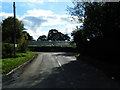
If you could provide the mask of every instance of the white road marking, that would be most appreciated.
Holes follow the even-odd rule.
[[[56,58],[56,59],[59,65],[64,72],[64,69],[59,61],[57,57]]]

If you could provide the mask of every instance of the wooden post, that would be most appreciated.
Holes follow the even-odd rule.
[[[13,6],[14,18],[14,57],[16,54],[16,50],[15,46],[16,42],[16,17],[15,6],[15,2],[13,2]]]

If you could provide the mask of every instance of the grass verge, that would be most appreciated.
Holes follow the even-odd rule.
[[[0,70],[3,74],[7,73],[13,69],[24,63],[32,58],[35,54],[36,53],[28,51],[25,53],[16,53],[16,56],[18,57],[12,58],[1,59],[0,62],[2,62],[2,70]]]

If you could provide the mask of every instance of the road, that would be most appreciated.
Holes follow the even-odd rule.
[[[39,54],[37,58],[25,68],[24,69],[23,73],[13,81],[8,84],[3,86],[3,88],[120,88],[120,83],[117,82],[108,77],[101,71],[97,69],[91,65],[86,63],[82,61],[77,61],[75,57],[75,55],[76,53],[55,52],[36,52]]]

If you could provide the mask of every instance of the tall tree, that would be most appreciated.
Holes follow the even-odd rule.
[[[45,35],[40,36],[37,40],[38,41],[47,41],[47,36]]]
[[[92,37],[100,35],[102,34],[98,27],[100,26],[100,21],[102,20],[97,21],[99,20],[97,19],[101,17],[99,16],[102,11],[101,9],[102,3],[90,2],[79,2],[79,0],[75,1],[77,0],[74,0],[73,5],[74,3],[74,7],[72,8],[68,8],[68,9],[70,13],[73,18],[76,16],[78,17],[77,19],[79,24],[80,23],[82,22],[83,23],[83,27],[82,29],[84,33],[84,39],[85,37],[87,41],[88,38],[94,38]]]
[[[70,38],[67,34],[64,34],[60,32],[57,31],[59,30],[54,29],[50,29],[52,30],[49,30],[48,36],[48,40],[57,41],[63,41],[68,40],[69,42]]]
[[[0,22],[0,35],[2,36],[2,22]],[[3,37],[1,37],[1,38],[2,38]]]
[[[48,40],[56,41],[58,37],[58,30],[54,29],[50,29],[52,30],[49,30],[48,35]]]
[[[21,35],[23,35],[24,39],[27,40],[33,40],[33,37],[26,31],[22,31]]]
[[[13,43],[14,41],[14,33],[13,35],[14,31],[14,18],[13,17],[9,17],[5,19],[4,19],[2,23],[2,33],[3,35],[2,36],[3,42]],[[15,22],[16,20],[16,38],[18,43],[18,39],[20,38],[21,34],[24,29],[24,23],[23,25],[22,21],[20,21],[16,18]]]
[[[69,38],[68,34],[64,34],[64,36],[65,40],[70,41],[70,36]]]
[[[27,35],[28,39],[26,40],[33,40],[33,36],[31,36],[28,32]]]
[[[74,32],[73,34],[76,39],[75,39],[76,41],[75,42],[79,44],[79,45],[84,44],[87,46],[84,48],[90,47],[88,48],[94,47],[90,50],[96,51],[101,48],[102,48],[101,51],[105,50],[109,52],[110,51],[114,51],[116,47],[117,45],[118,47],[118,40],[120,32],[119,33],[120,27],[120,2],[98,2],[100,3],[94,2],[79,2],[79,0],[74,0],[73,5],[74,3],[74,7],[68,9],[70,13],[73,17],[77,16],[78,18],[76,19],[80,22],[83,22],[83,26],[82,31],[83,32],[82,37],[84,38],[80,39],[77,39],[81,37],[81,31]],[[84,20],[79,19],[82,17],[84,17]],[[89,42],[85,42],[87,41],[88,38],[89,40]],[[81,42],[84,41],[85,43]],[[109,49],[106,48],[110,47],[109,48]],[[88,50],[90,51],[89,48]],[[104,46],[103,44],[104,42]]]

